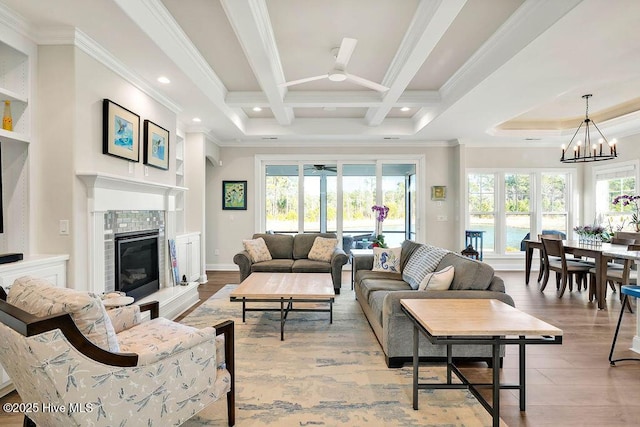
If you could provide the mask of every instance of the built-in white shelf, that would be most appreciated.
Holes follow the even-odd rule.
[[[14,142],[30,143],[30,136],[19,132],[9,131],[0,128],[0,138],[4,141],[8,140]]]

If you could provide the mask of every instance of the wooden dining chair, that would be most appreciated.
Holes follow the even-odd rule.
[[[540,282],[544,275],[546,269],[544,253],[544,247],[539,252],[540,260],[539,265],[540,265],[539,269],[539,273],[537,281]],[[564,233],[562,235],[556,232],[552,233],[545,233],[544,230],[542,234],[538,234],[538,239],[540,242],[543,236],[550,239],[555,239],[562,240]]]
[[[638,282],[638,272],[634,267],[635,263],[634,260],[626,259],[620,259],[621,265],[610,261],[607,266],[607,282],[614,285],[613,286],[614,293],[616,291],[624,285],[636,285]],[[595,283],[595,268],[589,269],[590,277],[590,282],[589,299],[591,302],[595,294],[595,290],[592,284]],[[629,244],[626,248],[630,251],[640,251],[640,244]],[[629,301],[627,298],[626,304],[629,311],[633,312]],[[619,292],[621,303],[623,300],[622,292]]]
[[[559,297],[562,297],[568,284],[571,290],[574,276],[576,276],[576,283],[586,283],[586,279],[592,266],[588,264],[572,260],[567,260],[564,250],[564,246],[562,240],[542,235],[541,239],[543,246],[543,253],[545,260],[545,271],[540,290],[544,291],[548,282],[550,271],[556,272],[556,286],[559,291]]]

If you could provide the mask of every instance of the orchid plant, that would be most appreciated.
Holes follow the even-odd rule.
[[[376,218],[375,237],[372,245],[379,247],[386,248],[387,246],[384,241],[384,236],[382,233],[382,225],[383,221],[387,218],[389,210],[388,206],[380,205],[375,205],[370,209],[375,212]]]
[[[612,204],[616,205],[620,204],[625,207],[632,204],[632,212],[631,223],[635,225],[635,231],[640,233],[640,195],[621,195],[613,198]]]

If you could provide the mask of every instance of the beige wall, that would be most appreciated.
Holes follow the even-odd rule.
[[[39,142],[31,148],[35,168],[40,171],[32,183],[35,229],[33,250],[37,253],[69,253],[68,287],[87,289],[89,284],[88,259],[88,211],[86,186],[76,176],[76,172],[97,172],[150,182],[175,185],[175,152],[170,149],[170,171],[149,167],[146,175],[140,151],[140,162],[132,163],[126,160],[102,154],[102,99],[107,98],[127,108],[140,116],[140,140],[142,145],[144,119],[148,119],[170,131],[170,146],[175,144],[176,117],[174,112],[159,103],[117,74],[82,51],[72,46],[40,46],[39,51],[38,76],[38,109],[35,119],[38,128]],[[58,224],[61,219],[70,219],[70,236],[58,236]]]
[[[422,146],[389,148],[379,147],[329,147],[290,148],[280,147],[262,148],[252,147],[242,148],[220,147],[221,166],[207,163],[206,184],[206,219],[207,229],[205,262],[210,270],[236,268],[232,260],[235,253],[242,249],[242,240],[250,238],[253,233],[265,230],[256,230],[257,215],[261,206],[255,204],[256,191],[255,162],[256,156],[273,155],[292,156],[296,159],[317,158],[323,156],[336,160],[343,156],[371,155],[383,160],[393,156],[425,156],[425,171],[420,196],[418,222],[423,222],[422,239],[430,243],[456,250],[460,249],[451,238],[457,228],[456,205],[458,186],[456,159],[456,148],[442,146],[432,147]],[[222,211],[221,186],[223,180],[248,180],[248,209],[244,211]],[[446,185],[448,190],[447,200],[443,202],[430,201],[430,189],[432,185]],[[447,216],[447,221],[436,221],[438,216]],[[219,255],[214,255],[217,248]]]

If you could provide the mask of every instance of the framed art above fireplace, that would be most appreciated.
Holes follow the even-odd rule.
[[[107,99],[103,99],[103,154],[105,154],[137,162],[139,161],[139,133],[140,117],[131,111]]]

